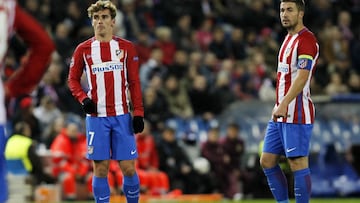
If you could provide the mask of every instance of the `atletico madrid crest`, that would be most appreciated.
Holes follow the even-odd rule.
[[[121,60],[124,56],[124,51],[120,49],[117,49],[115,53],[117,57]]]
[[[88,146],[88,154],[93,154],[93,146]]]

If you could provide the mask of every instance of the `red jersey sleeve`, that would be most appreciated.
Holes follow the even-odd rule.
[[[311,56],[314,59],[318,53],[319,49],[318,51],[317,41],[315,37],[309,32],[305,33],[304,34],[304,35],[299,38],[298,56],[305,55]]]
[[[68,83],[69,88],[72,93],[73,96],[81,103],[87,96],[81,85],[81,76],[82,76],[85,64],[82,56],[83,44],[80,44],[75,50],[71,60],[70,66],[69,70]]]
[[[55,48],[55,46],[53,42],[47,33],[37,21],[30,15],[25,12],[21,7],[17,5],[14,24],[14,28],[16,32],[25,42],[29,49],[29,56],[27,61],[7,80],[5,84],[7,93],[10,96],[19,96],[23,94],[27,94],[31,92],[39,82],[46,71],[51,58],[51,55]]]
[[[132,103],[134,110],[133,114],[135,115],[133,116],[144,116],[144,111],[143,106],[142,95],[139,76],[139,59],[135,48],[133,44],[129,42],[128,51],[127,67],[128,75],[128,80],[131,98]]]

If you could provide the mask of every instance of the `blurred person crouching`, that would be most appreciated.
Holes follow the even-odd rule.
[[[37,146],[37,142],[31,138],[31,129],[29,124],[25,122],[21,121],[17,123],[16,122],[13,133],[9,138],[6,145],[5,152],[5,157],[7,161],[17,160],[21,160],[22,163],[26,171],[33,176],[34,180],[33,184],[38,185],[42,183],[55,183],[57,179],[53,177],[45,171],[45,168],[41,158],[36,152]]]
[[[86,184],[89,199],[92,195],[91,191],[91,165],[89,161],[85,158],[86,150],[87,152],[86,143],[86,139],[85,135],[79,132],[79,128],[76,122],[72,122],[67,123],[65,128],[61,130],[60,134],[58,134],[52,143],[50,149],[53,155],[53,160],[54,164],[53,171],[54,176],[58,177],[59,180],[62,186],[63,195],[64,199],[69,200],[77,200],[77,183]]]

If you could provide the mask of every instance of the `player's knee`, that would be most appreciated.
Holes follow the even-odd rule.
[[[129,177],[133,176],[136,172],[135,166],[135,162],[132,160],[129,160],[125,161],[121,161],[120,163],[120,167],[124,176],[128,176]]]
[[[289,160],[289,164],[292,171],[302,170],[303,169],[308,168],[308,158],[306,157],[292,157],[287,160]]]
[[[260,164],[262,168],[270,168],[274,167],[277,163],[277,160],[275,156],[273,157],[274,156],[270,156],[266,154],[262,154],[260,158]]]
[[[94,174],[98,177],[107,177],[109,168],[109,162],[107,161],[95,161],[94,168]]]
[[[135,168],[133,167],[125,167],[123,170],[123,175],[126,176],[130,177],[134,175],[136,172]]]

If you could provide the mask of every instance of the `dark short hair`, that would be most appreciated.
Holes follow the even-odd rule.
[[[20,121],[16,123],[14,127],[13,134],[18,134],[23,135],[24,133],[25,128],[30,126],[29,125],[29,124],[24,121]]]
[[[298,9],[302,11],[306,10],[305,9],[305,1],[303,0],[280,0],[280,2],[291,2],[295,3]]]

